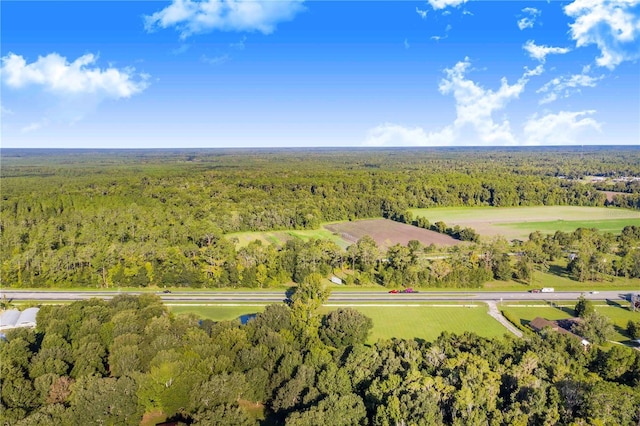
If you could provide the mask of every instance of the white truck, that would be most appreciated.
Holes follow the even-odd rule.
[[[549,293],[554,292],[554,288],[541,288],[540,292],[541,291],[543,293]]]

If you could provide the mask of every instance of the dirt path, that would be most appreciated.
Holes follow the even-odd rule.
[[[493,317],[498,321],[512,333],[521,339],[523,337],[523,333],[507,320],[501,313],[498,309],[496,303],[492,301],[486,301],[489,308],[488,314]]]

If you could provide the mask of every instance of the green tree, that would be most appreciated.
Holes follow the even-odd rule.
[[[339,347],[365,343],[373,324],[372,320],[358,311],[351,308],[341,308],[331,312],[323,318],[319,333],[321,339],[324,343],[335,347]]]
[[[578,324],[573,327],[572,331],[590,342],[594,344],[602,344],[607,341],[614,331],[613,323],[605,316],[594,311],[593,313],[586,315]]]
[[[629,320],[627,324],[627,332],[629,336],[633,339],[640,339],[640,321],[637,321]]]
[[[584,318],[594,313],[595,309],[592,302],[584,297],[584,295],[581,295],[574,309],[576,315],[581,318]]]

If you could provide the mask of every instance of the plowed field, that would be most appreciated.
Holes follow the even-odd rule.
[[[370,219],[324,225],[325,228],[340,235],[344,239],[350,242],[354,243],[366,235],[372,237],[380,248],[387,248],[396,244],[406,245],[411,240],[418,240],[424,245],[428,245],[433,244],[443,246],[451,246],[461,242],[454,239],[447,235],[405,224],[385,219]]]

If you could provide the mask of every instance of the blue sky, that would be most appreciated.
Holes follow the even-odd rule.
[[[340,146],[461,146],[591,144],[640,144],[640,0],[510,1],[435,0],[425,1],[297,1],[178,0],[162,2],[93,1],[6,1],[1,1],[1,90],[2,147],[118,148]]]

